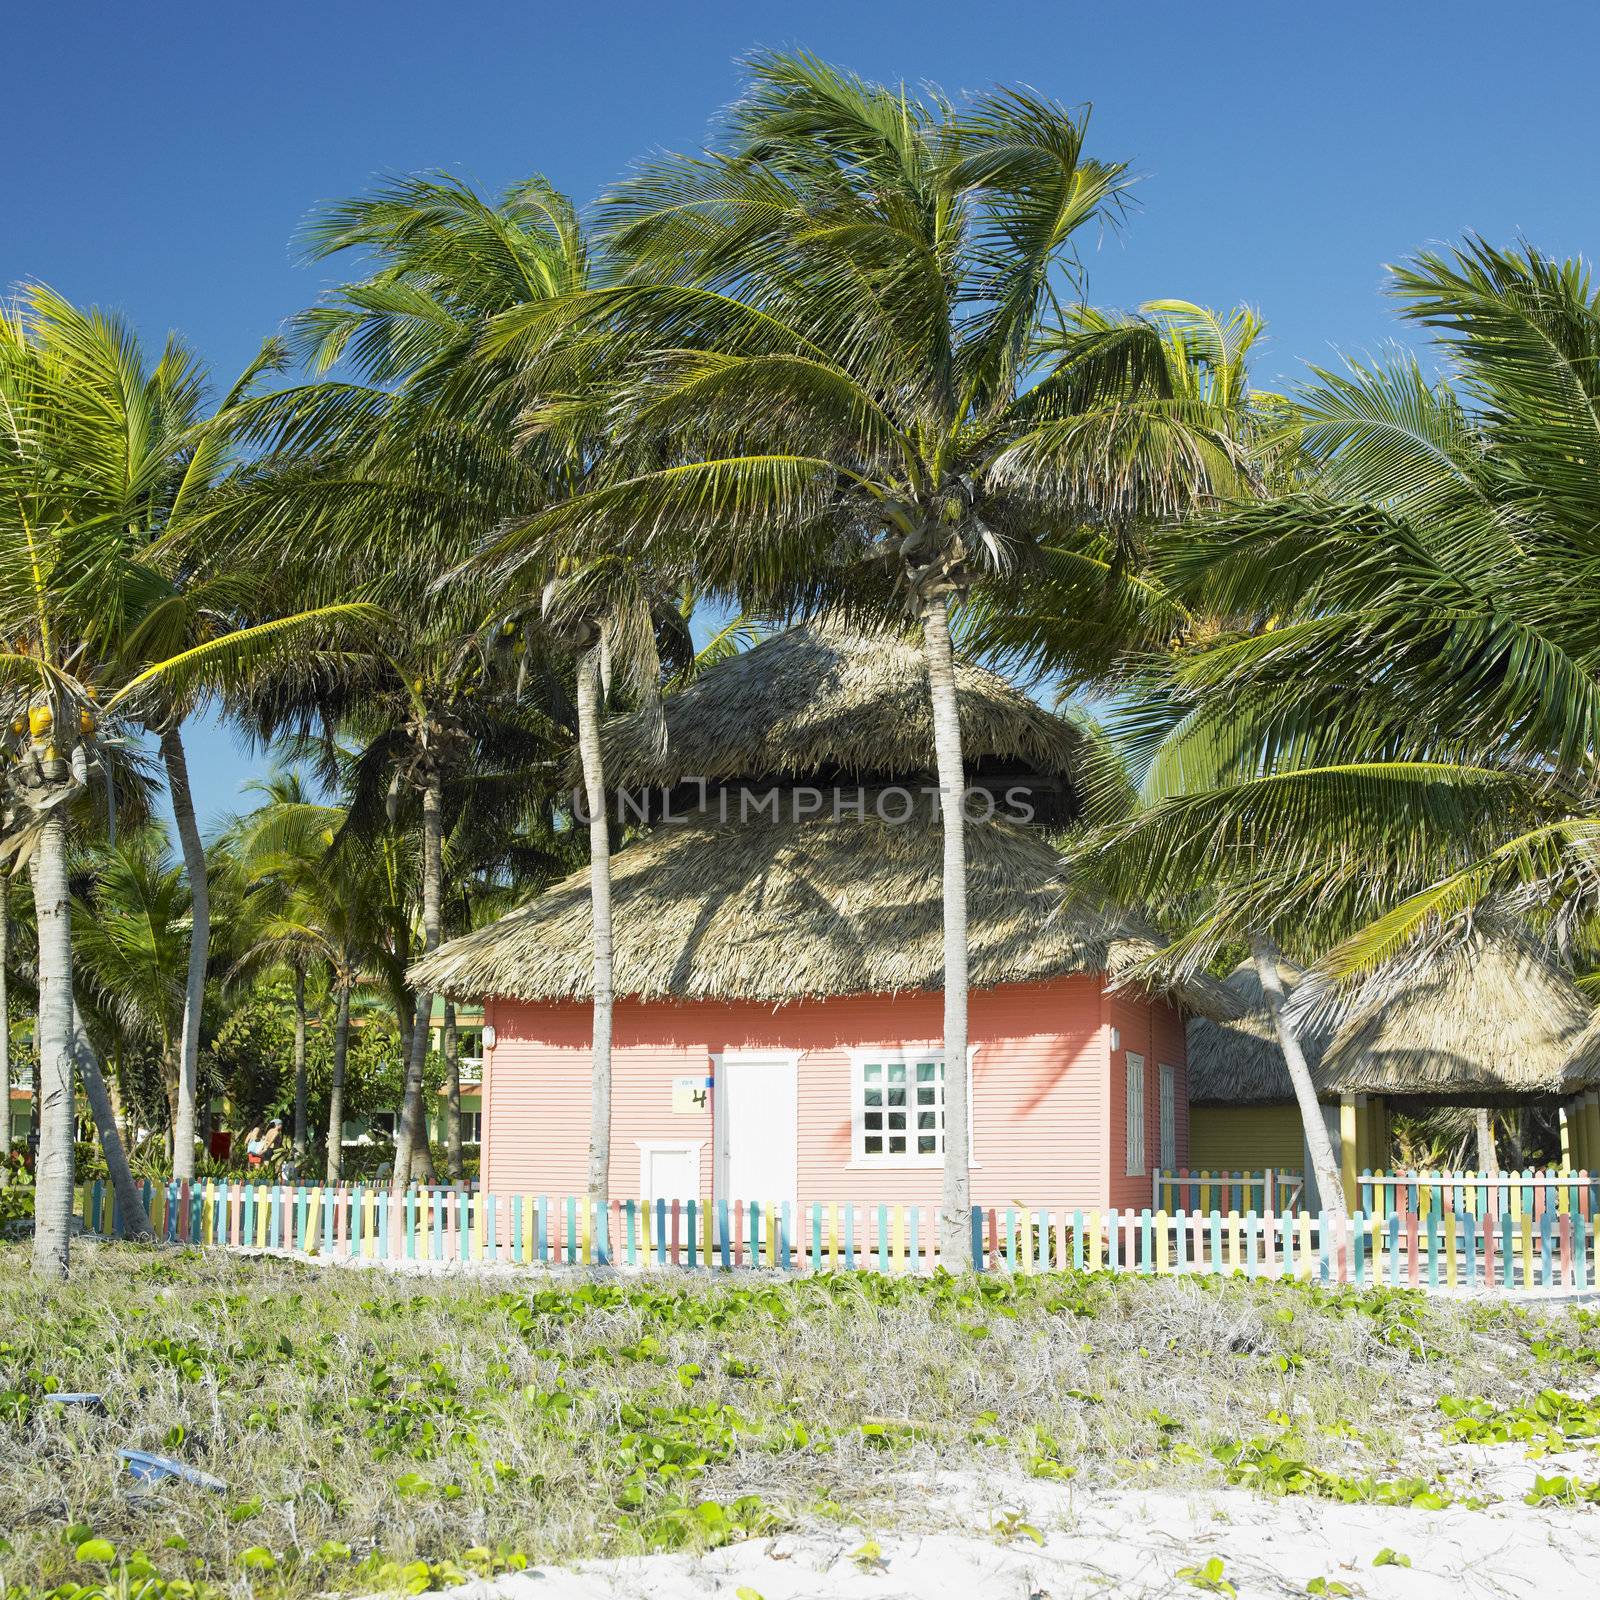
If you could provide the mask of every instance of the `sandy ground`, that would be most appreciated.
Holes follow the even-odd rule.
[[[946,1525],[936,1532],[875,1535],[881,1554],[861,1553],[867,1534],[845,1529],[752,1541],[698,1557],[671,1555],[586,1563],[569,1570],[543,1568],[453,1591],[458,1600],[874,1600],[1068,1600],[1081,1596],[1180,1596],[1214,1592],[1179,1574],[1216,1558],[1240,1597],[1305,1595],[1312,1579],[1325,1578],[1331,1591],[1384,1600],[1435,1600],[1525,1596],[1564,1600],[1600,1595],[1600,1508],[1529,1508],[1518,1499],[1480,1509],[1417,1510],[1333,1504],[1302,1497],[1270,1498],[1236,1490],[1189,1496],[1161,1493],[1097,1493],[1020,1478],[977,1481],[950,1476],[917,1485],[920,1520]],[[1530,1487],[1535,1469],[1550,1474],[1579,1464],[1579,1460],[1520,1461],[1505,1486]],[[1017,1513],[1039,1531],[1043,1544],[1005,1525]],[[1385,1547],[1410,1558],[1410,1566],[1371,1564]]]

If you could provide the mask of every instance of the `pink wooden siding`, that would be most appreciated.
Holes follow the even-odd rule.
[[[1175,1125],[1176,1165],[1181,1169],[1188,1165],[1189,1141],[1189,1104],[1186,1053],[1186,1029],[1184,1019],[1176,1008],[1163,1002],[1151,1007],[1154,1013],[1155,1043],[1154,1055],[1158,1063],[1170,1064],[1176,1068],[1175,1101],[1176,1112]]]
[[[1149,1178],[1125,1179],[1122,1127],[1123,1062],[1109,1060],[1106,1025],[1115,1020],[1128,1048],[1143,1049],[1148,1067],[1146,1154],[1153,1163],[1159,1149],[1158,1060],[1184,1066],[1182,1020],[1167,1007],[1102,993],[1098,977],[1081,976],[974,992],[970,1001],[970,1042],[977,1047],[973,1070],[973,1194],[979,1204],[1032,1200],[1062,1204],[1148,1203]],[[714,1144],[712,1111],[677,1114],[671,1108],[673,1078],[709,1075],[712,1056],[726,1050],[799,1051],[797,1157],[799,1198],[936,1203],[940,1184],[939,1167],[852,1165],[852,1047],[934,1043],[941,1037],[942,997],[934,992],[795,1003],[777,1008],[754,1003],[617,1002],[615,1017],[611,1187],[618,1198],[638,1195],[641,1141],[701,1141],[700,1192],[713,1192]],[[485,1071],[483,1178],[487,1186],[507,1192],[583,1192],[589,1124],[589,1008],[586,1003],[535,1004],[490,1000],[486,1017],[498,1034]],[[1186,1096],[1179,1072],[1179,1152],[1187,1150]]]
[[[1182,1017],[1175,1008],[1125,991],[1104,996],[1105,1021],[1120,1032],[1120,1049],[1114,1052],[1110,1063],[1109,1202],[1118,1207],[1149,1205],[1152,1191],[1150,1173],[1160,1162],[1160,1067],[1163,1063],[1177,1068],[1175,1088],[1175,1139],[1178,1167],[1186,1164],[1188,1141],[1186,1046]],[[1126,1124],[1127,1078],[1126,1055],[1130,1051],[1144,1057],[1144,1161],[1141,1173],[1128,1174]]]

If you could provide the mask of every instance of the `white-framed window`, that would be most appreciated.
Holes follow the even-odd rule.
[[[397,1123],[397,1113],[393,1111],[373,1111],[369,1117],[369,1127],[372,1134],[391,1139],[395,1138]]]
[[[932,1044],[852,1048],[852,1164],[870,1165],[942,1165],[945,1151],[945,1111],[943,1046]],[[968,1153],[972,1163],[972,1078],[977,1046],[969,1046],[967,1083]]]
[[[1177,1068],[1171,1064],[1161,1063],[1159,1067],[1159,1159],[1162,1170],[1173,1171],[1177,1166],[1176,1145],[1176,1110]]]
[[[941,1161],[944,1153],[944,1063],[930,1052],[903,1056],[885,1054],[879,1059],[863,1059],[859,1065],[858,1108],[860,1139],[857,1155],[861,1160],[922,1158]]]
[[[1125,1106],[1126,1146],[1126,1176],[1144,1175],[1145,1170],[1145,1061],[1142,1055],[1129,1051],[1125,1053],[1126,1073],[1126,1102]]]
[[[479,1025],[458,1028],[458,1048],[459,1070],[462,1077],[476,1081],[481,1080],[483,1060],[483,1027]]]
[[[482,1126],[482,1116],[480,1111],[465,1111],[461,1112],[461,1139],[464,1144],[481,1144]]]

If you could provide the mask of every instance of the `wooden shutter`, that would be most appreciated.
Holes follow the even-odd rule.
[[[1159,1160],[1161,1168],[1170,1171],[1176,1167],[1176,1068],[1166,1063],[1160,1065],[1159,1094]]]
[[[1145,1172],[1145,1099],[1144,1088],[1145,1064],[1143,1056],[1130,1052],[1126,1052],[1126,1171],[1128,1176],[1141,1175]]]

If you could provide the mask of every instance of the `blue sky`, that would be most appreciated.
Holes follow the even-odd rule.
[[[1600,173],[1588,139],[1600,6],[1551,0],[1515,8],[1485,4],[1158,3],[955,4],[945,0],[816,0],[804,6],[614,0],[579,8],[457,0],[281,0],[250,6],[163,0],[158,5],[14,7],[6,19],[8,163],[0,230],[0,284],[39,278],[75,299],[120,307],[153,341],[178,328],[226,381],[286,315],[314,299],[334,274],[298,264],[292,239],[309,210],[392,172],[447,168],[494,189],[536,169],[584,201],[651,149],[692,147],[740,84],[738,58],[757,46],[801,46],[873,78],[936,82],[953,92],[1019,81],[1069,103],[1093,102],[1090,148],[1143,174],[1136,214],[1088,255],[1090,298],[1122,306],[1160,295],[1259,308],[1270,324],[1257,381],[1282,386],[1339,349],[1370,352],[1398,334],[1382,292],[1384,263],[1473,229],[1498,242],[1520,235],[1558,255],[1594,249]],[[223,732],[197,732],[192,756],[198,804],[208,817],[235,807],[239,783],[258,767]]]

